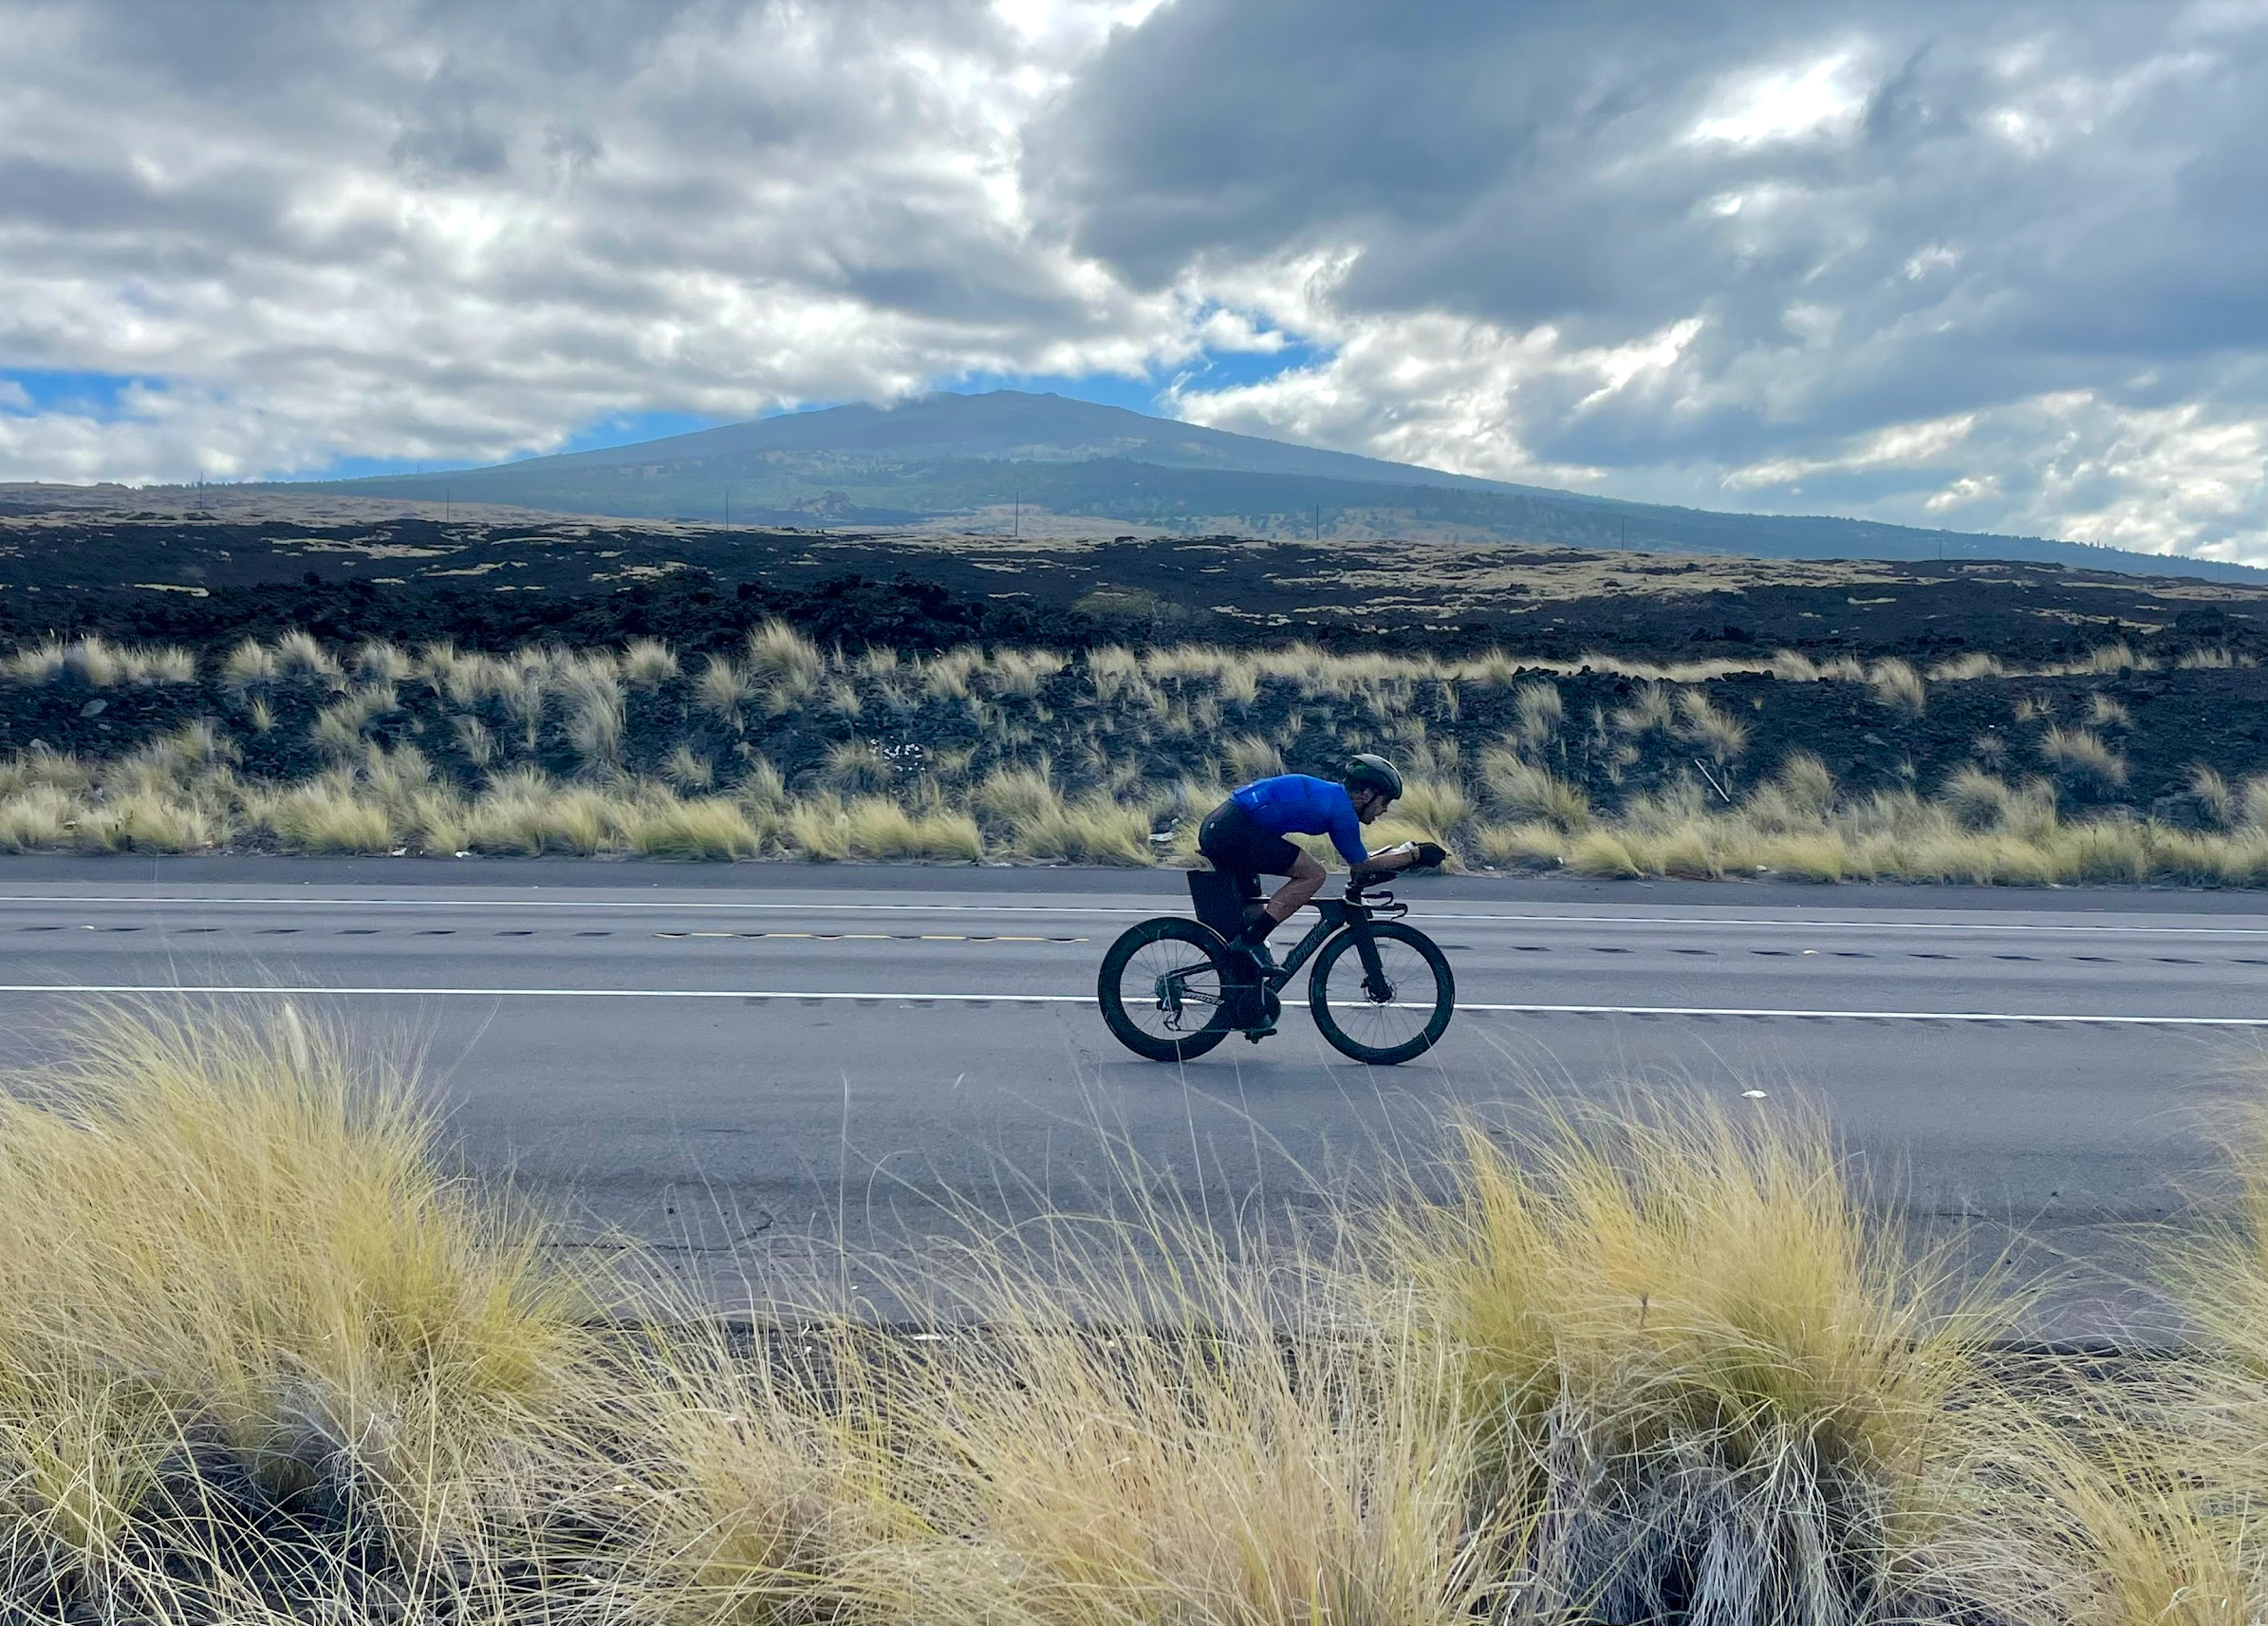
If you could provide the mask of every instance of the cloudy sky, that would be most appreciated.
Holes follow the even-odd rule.
[[[411,467],[610,442],[793,406],[1015,383],[1466,473],[1713,508],[1833,513],[2268,561],[2268,0],[1972,3],[1731,0],[0,0],[0,479],[150,480]]]

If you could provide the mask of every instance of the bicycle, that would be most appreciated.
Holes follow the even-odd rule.
[[[1432,939],[1402,922],[1408,906],[1397,902],[1385,879],[1350,878],[1342,898],[1314,900],[1321,917],[1271,974],[1259,975],[1256,962],[1203,919],[1163,915],[1132,925],[1106,950],[1098,978],[1098,999],[1106,1025],[1122,1044],[1145,1059],[1182,1062],[1203,1056],[1239,1030],[1255,1043],[1273,1030],[1283,991],[1311,958],[1308,1006],[1326,1041],[1352,1059],[1380,1066],[1403,1063],[1427,1052],[1441,1037],[1454,1012],[1456,983],[1446,958]],[[1199,915],[1224,916],[1224,875],[1191,872],[1191,894]]]

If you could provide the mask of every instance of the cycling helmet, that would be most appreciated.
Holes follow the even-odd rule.
[[[1342,775],[1342,781],[1350,788],[1360,786],[1383,793],[1389,800],[1400,798],[1404,789],[1401,776],[1391,763],[1380,756],[1365,753],[1351,758]]]

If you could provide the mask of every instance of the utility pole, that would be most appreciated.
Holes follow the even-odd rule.
[[[1020,479],[1012,485],[1014,505],[1013,536],[1020,539]]]
[[[445,523],[453,523],[453,484],[445,481]]]
[[[1315,506],[1314,514],[1314,541],[1319,547],[1320,539],[1320,506],[1318,502]]]
[[[724,525],[728,534],[731,529],[731,499],[730,485],[724,488]]]

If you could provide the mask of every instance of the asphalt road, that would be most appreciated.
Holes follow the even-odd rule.
[[[1296,1007],[1274,1040],[1230,1044],[1181,1070],[1137,1061],[1115,1047],[1091,1004],[1095,963],[1126,924],[1186,904],[1173,874],[775,868],[687,871],[612,866],[42,865],[0,862],[0,1022],[28,1057],[92,1000],[158,997],[312,1003],[341,1013],[378,1042],[420,1047],[472,1168],[573,1212],[578,1241],[627,1228],[719,1295],[826,1256],[834,1236],[884,1249],[920,1248],[962,1204],[1013,1219],[1043,1206],[1100,1206],[1137,1187],[1208,1211],[1316,1209],[1318,1189],[1358,1192],[1385,1160],[1423,1161],[1441,1124],[1462,1109],[1531,1123],[1555,1104],[1690,1090],[1760,1112],[1824,1110],[1885,1195],[1928,1230],[1972,1225],[1987,1246],[2020,1232],[2025,1264],[2070,1263],[2044,1331],[2143,1331],[2153,1322],[2138,1240],[2214,1208],[2215,1137],[2268,1075],[2268,902],[2206,895],[1416,883],[1411,920],[1445,944],[1459,977],[1460,1011],[1442,1045],[1417,1064],[1372,1071],[1337,1056]]]

